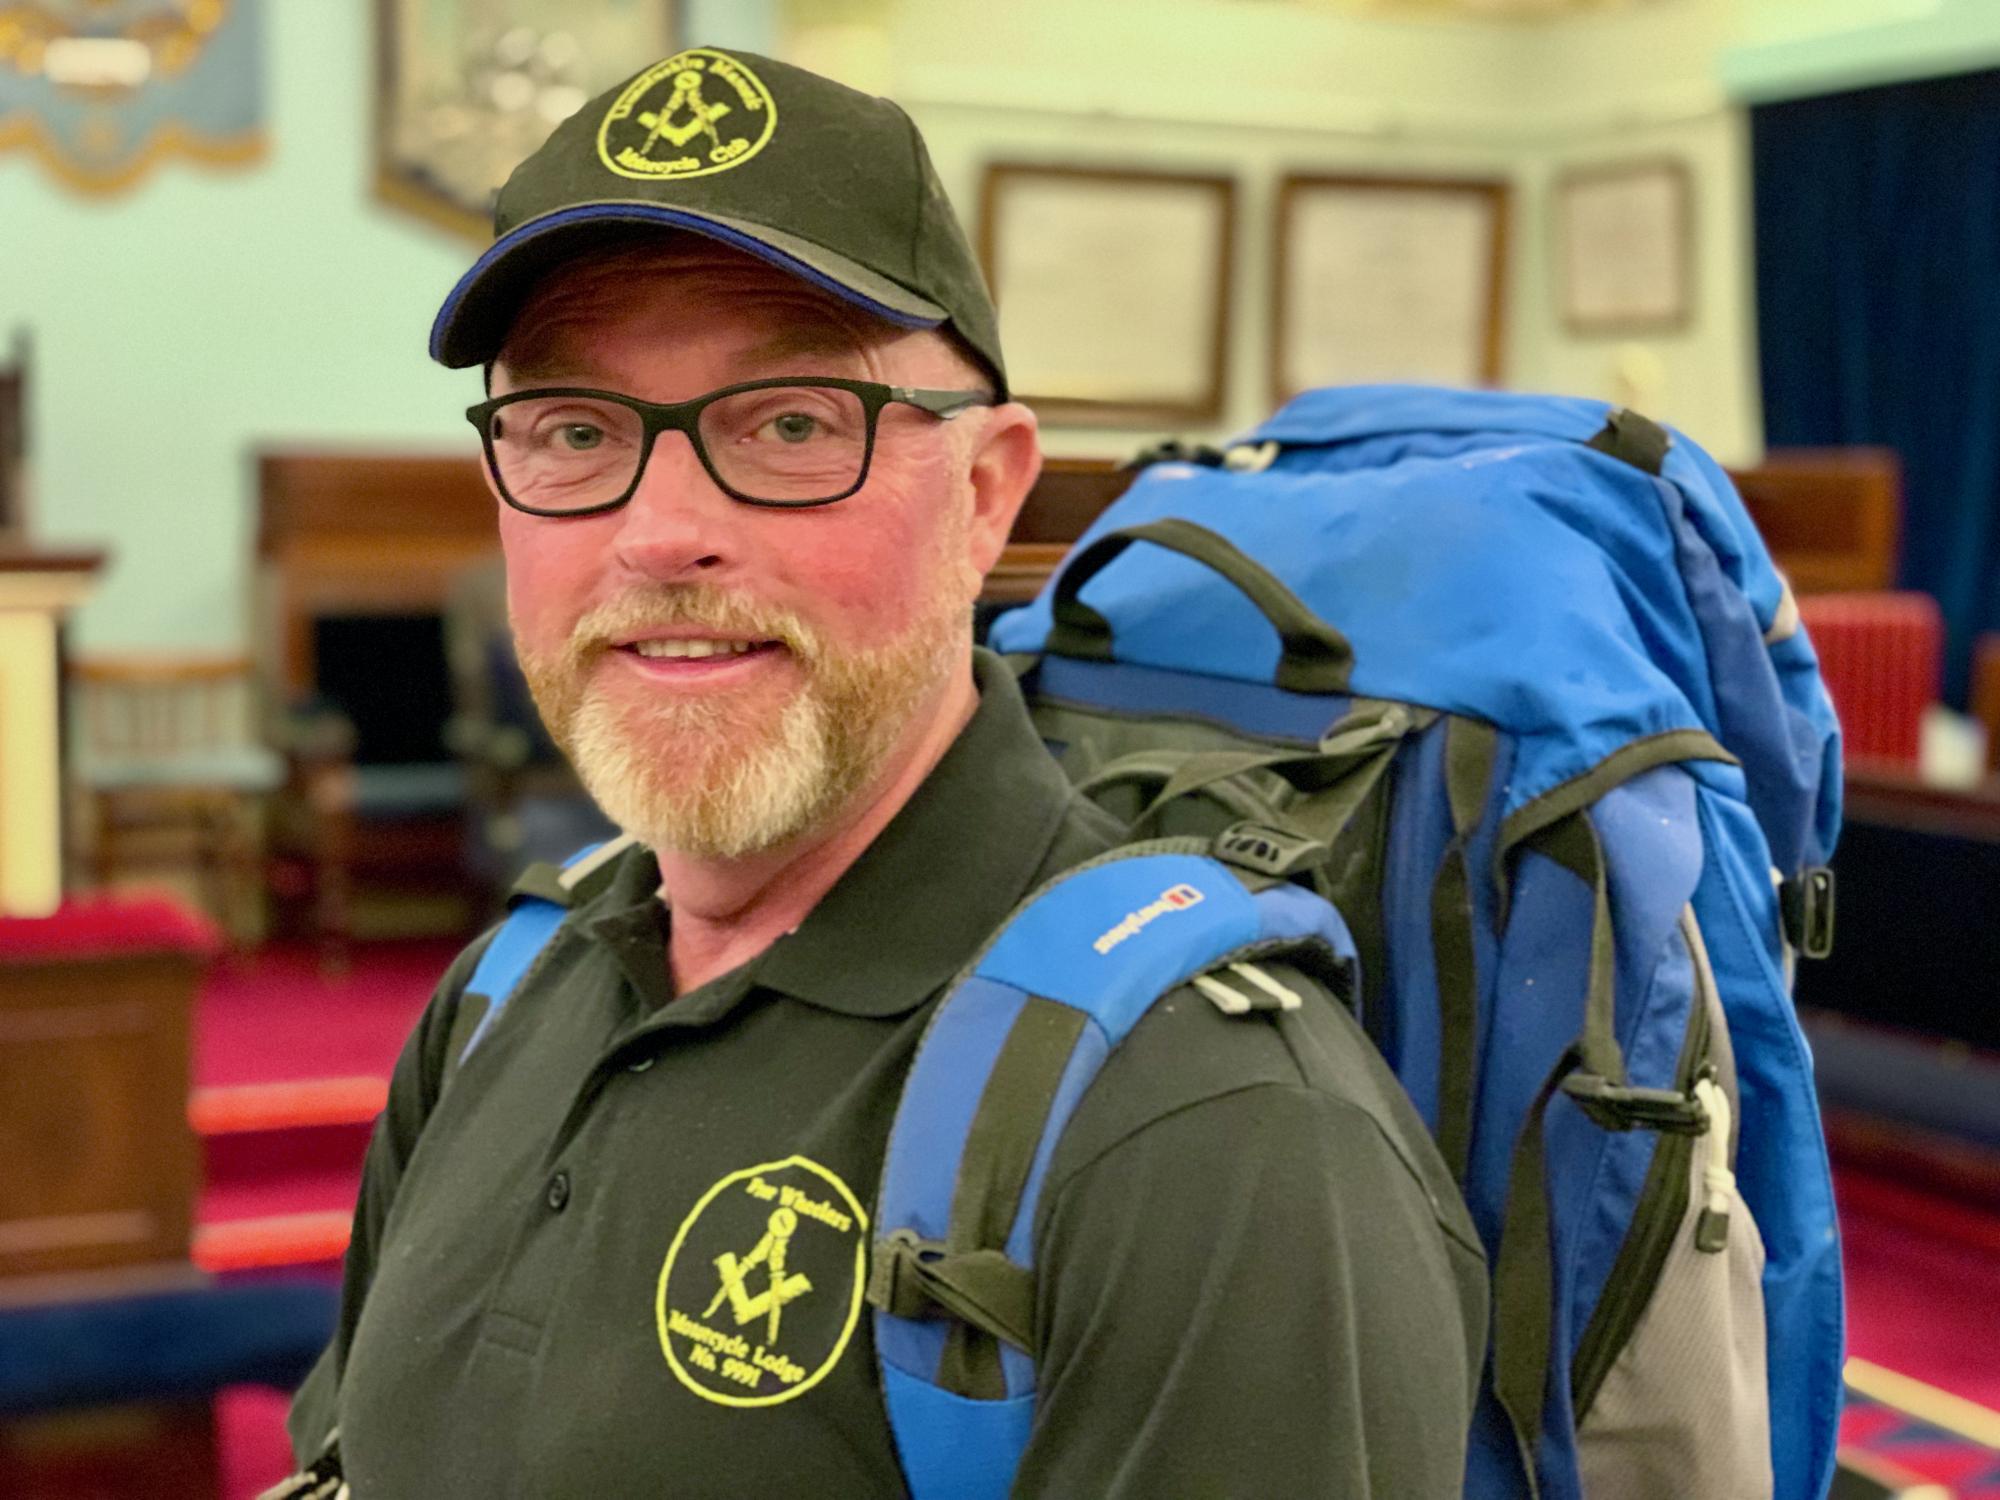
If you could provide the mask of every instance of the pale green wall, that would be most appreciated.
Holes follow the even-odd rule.
[[[1734,98],[1759,102],[2000,66],[2000,5],[1991,0],[1744,0],[1738,44],[1721,58],[1720,75]]]
[[[1528,382],[1541,389],[1623,401],[1683,429],[1727,463],[1753,463],[1762,453],[1762,423],[1755,353],[1746,118],[1724,95],[1715,76],[1716,59],[1732,42],[1740,14],[1732,0],[1669,0],[1624,14],[1593,17],[1548,30],[1538,60],[1546,128],[1524,157],[1519,183],[1526,208],[1523,253],[1532,263],[1518,308]],[[1625,337],[1576,335],[1560,319],[1554,226],[1556,182],[1570,168],[1646,158],[1681,160],[1690,166],[1694,235],[1690,320],[1683,329]]]
[[[102,200],[76,197],[22,152],[0,157],[0,330],[26,323],[35,335],[31,422],[35,532],[46,541],[107,543],[114,557],[103,591],[79,622],[83,645],[233,646],[245,637],[252,516],[247,455],[253,445],[278,440],[431,446],[462,441],[451,426],[465,383],[428,365],[422,348],[429,316],[465,255],[462,245],[373,207],[368,196],[369,33],[362,4],[279,0],[266,7],[270,157],[249,171],[165,165],[135,190]]]
[[[1548,184],[1569,163],[1662,152],[1690,159],[1700,176],[1699,314],[1686,331],[1643,341],[1658,378],[1645,401],[1732,462],[1755,458],[1760,443],[1749,287],[1748,189],[1740,98],[1881,80],[1867,64],[1899,76],[2000,63],[2000,7],[1991,0],[1655,0],[1626,14],[1538,26],[1383,22],[1260,0],[683,0],[689,38],[785,54],[904,100],[925,128],[947,185],[969,219],[984,161],[1093,159],[1232,170],[1242,186],[1232,394],[1225,433],[1263,414],[1270,215],[1276,179],[1288,169],[1504,173],[1518,185],[1507,358],[1510,381],[1519,387],[1616,396],[1620,341],[1572,338],[1555,317],[1549,260]],[[37,337],[33,417],[36,533],[46,541],[108,543],[117,557],[102,594],[79,622],[85,647],[232,647],[248,638],[253,498],[249,453],[262,444],[469,448],[459,411],[476,392],[476,377],[436,370],[422,352],[430,317],[473,249],[373,202],[368,187],[369,6],[361,0],[267,0],[271,155],[247,172],[167,165],[136,190],[104,201],[76,198],[22,153],[0,156],[0,332],[27,323]],[[1065,431],[1050,438],[1057,452],[1122,454],[1146,434]]]
[[[796,0],[787,10],[794,56],[907,103],[924,128],[949,191],[968,212],[975,203],[982,164],[993,159],[1121,163],[1234,173],[1240,190],[1229,409],[1208,439],[1242,430],[1269,411],[1269,308],[1275,187],[1286,171],[1499,176],[1514,182],[1504,380],[1513,387],[1629,399],[1696,436],[1727,462],[1754,461],[1762,446],[1749,315],[1743,122],[1715,80],[1716,55],[1735,38],[1733,0],[1656,0],[1634,11],[1549,25],[1392,22],[1303,5],[1247,4],[1239,0],[1153,0],[1142,9],[1130,3],[1018,4],[998,12],[983,0]],[[1645,340],[1634,361],[1628,340],[1573,338],[1558,320],[1552,286],[1549,183],[1568,164],[1638,155],[1683,157],[1695,166],[1700,293],[1686,329]],[[1050,430],[1045,443],[1054,452],[1112,456],[1132,450],[1144,433]],[[1658,371],[1639,391],[1617,378],[1620,363]]]
[[[79,615],[77,640],[85,648],[235,648],[249,638],[254,509],[252,450],[271,444],[472,450],[461,410],[479,395],[476,373],[442,371],[424,353],[431,316],[477,248],[372,201],[369,120],[373,7],[364,0],[266,0],[269,156],[247,171],[167,164],[129,193],[87,200],[60,186],[25,152],[0,156],[0,349],[10,328],[29,326],[35,338],[31,417],[34,531],[40,541],[106,544],[114,555],[101,594]],[[747,47],[770,44],[770,7],[758,0],[711,0],[682,6],[703,35]]]

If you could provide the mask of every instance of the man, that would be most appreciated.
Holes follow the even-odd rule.
[[[400,1060],[364,1173],[338,1334],[293,1406],[298,1456],[363,1500],[473,1496],[880,1497],[905,1492],[862,1312],[871,1211],[902,1080],[939,992],[1039,883],[1119,843],[1121,831],[1069,792],[998,660],[971,648],[970,608],[1040,467],[1032,412],[1009,400],[992,306],[913,125],[896,107],[767,59],[695,48],[641,73],[564,124],[500,195],[496,241],[446,302],[432,348],[447,365],[486,364],[490,398],[473,409],[498,505],[514,633],[541,711],[602,807],[632,837],[528,888],[569,910],[503,1011],[467,991],[484,941],[453,965]],[[1350,1017],[1298,975],[1315,1001],[1301,1017],[1232,1022],[1193,994],[1163,999],[1110,1061],[1061,1138],[1037,1221],[1039,1397],[1013,1493],[1030,1497],[1441,1496],[1456,1492],[1485,1316],[1477,1240],[1421,1127]]]

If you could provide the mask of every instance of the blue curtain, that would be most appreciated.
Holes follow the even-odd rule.
[[[1777,445],[1878,444],[1896,449],[1904,464],[1906,501],[1900,584],[1935,595],[1947,621],[1947,696],[1963,702],[1973,637],[2000,624],[2000,70],[1766,105],[1751,112],[1759,333],[1767,439]]]

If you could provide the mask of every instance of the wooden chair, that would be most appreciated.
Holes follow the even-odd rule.
[[[206,906],[227,931],[239,935],[258,896],[262,802],[285,780],[284,760],[261,741],[251,660],[236,655],[124,655],[80,657],[72,665],[74,758],[90,864],[98,886],[106,886],[137,865],[193,861]]]

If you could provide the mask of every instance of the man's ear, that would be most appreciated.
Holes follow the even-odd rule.
[[[967,558],[982,579],[997,564],[1019,511],[1042,468],[1036,415],[1029,407],[1015,401],[986,410],[985,423],[970,462],[968,478],[972,505]]]

